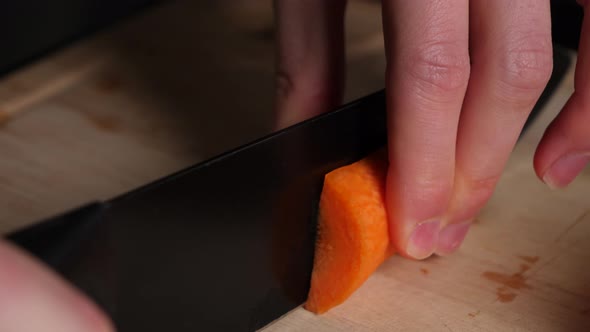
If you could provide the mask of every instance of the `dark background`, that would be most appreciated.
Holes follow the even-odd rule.
[[[0,76],[20,66],[28,63],[77,39],[96,32],[105,27],[151,6],[165,1],[159,0],[53,0],[49,1],[29,0],[2,0],[0,6]]]

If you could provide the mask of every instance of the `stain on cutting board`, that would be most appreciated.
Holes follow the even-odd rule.
[[[507,303],[511,302],[515,299],[517,295],[516,293],[509,290],[505,287],[500,287],[496,289],[497,300],[502,303]]]
[[[99,79],[96,85],[97,89],[97,90],[103,93],[112,93],[118,90],[122,87],[122,82],[120,78],[116,76],[112,75]]]
[[[523,274],[530,269],[530,266],[526,264],[521,264],[519,272],[512,274],[508,274],[496,272],[488,271],[485,272],[481,275],[485,278],[496,283],[502,284],[504,286],[508,288],[515,289],[529,289],[532,287],[526,283],[526,278]]]
[[[0,108],[0,126],[6,124],[11,117],[11,113],[2,108]]]
[[[498,302],[506,303],[511,302],[519,295],[514,290],[529,289],[533,289],[527,282],[527,278],[525,274],[540,258],[537,256],[518,255],[517,257],[531,264],[532,265],[525,264],[521,264],[518,272],[511,274],[489,271],[482,272],[482,277],[490,281],[502,285],[496,289],[496,294]]]
[[[531,264],[535,264],[541,258],[538,256],[532,256],[520,255],[516,257],[518,257],[526,262]]]
[[[468,316],[472,318],[474,318],[480,314],[480,310],[475,310],[477,311],[468,313]]]
[[[119,131],[120,127],[120,122],[118,118],[112,116],[100,115],[85,113],[85,115],[90,123],[96,128],[101,131],[113,133]]]

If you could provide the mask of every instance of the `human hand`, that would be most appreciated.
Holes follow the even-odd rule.
[[[423,259],[433,254],[446,255],[453,253],[461,244],[474,218],[491,196],[526,120],[553,73],[550,0],[496,0],[492,1],[464,0],[382,0],[382,10],[387,66],[385,74],[388,118],[388,148],[390,163],[387,182],[387,198],[391,236],[399,253],[410,258]],[[277,127],[284,127],[332,109],[341,102],[344,77],[344,22],[345,0],[274,0],[278,23]],[[575,81],[575,92],[547,130],[536,151],[534,166],[537,175],[551,187],[566,187],[590,160],[590,19],[583,24]],[[586,14],[590,14],[590,1],[579,1],[585,8]]]
[[[0,331],[29,332],[51,331],[70,332],[107,332],[114,331],[113,325],[108,319],[94,304],[52,272],[18,249],[0,239]]]

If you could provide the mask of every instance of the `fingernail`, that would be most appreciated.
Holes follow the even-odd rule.
[[[459,248],[463,241],[470,227],[471,223],[470,221],[455,224],[451,224],[444,227],[440,232],[438,240],[438,245],[436,250],[436,254],[442,256],[451,254]]]
[[[406,250],[406,253],[411,257],[415,259],[423,259],[428,257],[435,251],[440,229],[440,221],[428,221],[417,225],[410,237]]]
[[[555,161],[545,173],[542,180],[552,189],[562,188],[565,187],[574,180],[579,173],[583,170],[590,160],[590,153],[577,153],[564,156]]]

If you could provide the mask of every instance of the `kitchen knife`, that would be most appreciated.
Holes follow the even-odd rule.
[[[8,239],[35,255],[96,301],[111,316],[119,331],[251,331],[261,328],[304,302],[308,291],[313,258],[317,206],[324,175],[333,169],[353,162],[386,143],[385,94],[379,91],[335,110],[278,132],[105,202],[96,202],[10,234]],[[531,115],[527,126],[548,98],[569,65],[569,57],[556,50],[554,75]]]

